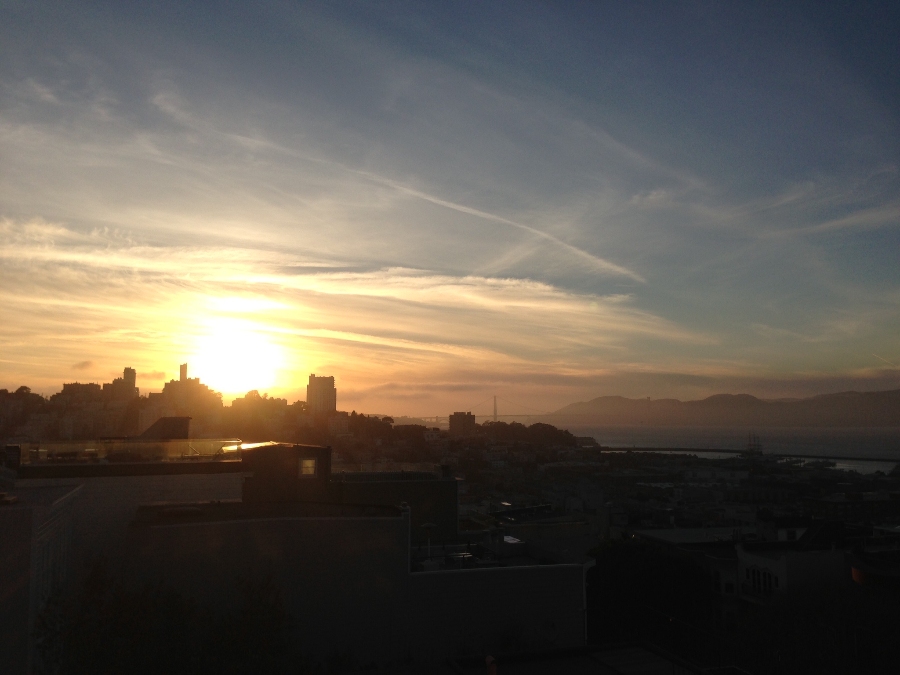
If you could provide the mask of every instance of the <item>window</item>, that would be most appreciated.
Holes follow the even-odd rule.
[[[314,477],[316,474],[316,459],[300,459],[299,471],[299,475],[301,478],[306,477]]]

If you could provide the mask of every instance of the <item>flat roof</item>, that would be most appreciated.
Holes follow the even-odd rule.
[[[728,541],[734,541],[735,531],[741,529],[736,527],[717,527],[713,528],[686,528],[652,529],[633,530],[631,534],[646,540],[674,545],[687,544],[697,544]]]
[[[176,503],[161,503],[138,506],[133,523],[138,526],[153,527],[205,522],[223,522],[268,519],[297,518],[400,518],[403,512],[399,506],[370,505],[351,505],[309,502],[295,502],[247,503],[229,500],[229,501]]]
[[[82,486],[78,485],[46,485],[34,486],[17,484],[14,488],[0,491],[6,494],[7,498],[13,498],[15,501],[8,501],[0,506],[0,510],[6,511],[24,508],[28,509],[36,507],[49,507],[77,491]]]
[[[353,471],[351,472],[343,471],[331,473],[331,480],[341,482],[398,482],[421,481],[436,481],[440,479],[434,472],[420,471],[371,471],[361,472]]]
[[[559,672],[574,675],[670,675],[674,672],[689,673],[700,673],[693,666],[673,656],[663,654],[643,646],[624,646],[619,648],[599,649],[585,648],[553,651],[542,654],[530,654],[503,656],[497,658],[498,671],[508,675],[540,675]],[[476,659],[456,659],[454,671],[458,673],[485,673],[485,661],[480,657]]]
[[[128,476],[233,473],[248,472],[239,459],[232,460],[191,460],[123,462],[47,462],[22,464],[17,470],[18,479],[74,478]]]

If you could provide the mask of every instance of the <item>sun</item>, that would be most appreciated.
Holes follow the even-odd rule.
[[[230,320],[215,320],[208,325],[208,329],[197,337],[194,353],[191,359],[191,372],[213,389],[229,395],[242,395],[251,390],[263,391],[277,384],[279,372],[284,364],[284,352],[281,346],[272,340],[265,327],[248,321]]]

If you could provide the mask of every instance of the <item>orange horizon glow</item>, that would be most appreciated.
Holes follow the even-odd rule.
[[[275,253],[246,246],[209,251],[201,247],[149,248],[101,231],[83,235],[68,227],[37,221],[0,223],[8,284],[0,299],[13,322],[7,322],[5,348],[0,363],[1,387],[29,386],[38,393],[53,394],[67,381],[110,382],[127,366],[136,368],[141,394],[160,390],[186,360],[190,374],[222,394],[225,405],[253,390],[293,401],[304,400],[309,373],[336,376],[339,409],[396,415],[429,416],[467,409],[494,393],[546,412],[602,395],[698,399],[716,393],[743,393],[773,397],[876,388],[872,383],[892,375],[879,361],[873,366],[849,360],[822,369],[811,359],[828,341],[808,343],[809,368],[801,374],[766,362],[770,355],[759,348],[734,356],[732,343],[716,333],[686,325],[640,308],[632,295],[578,292],[538,281],[477,275],[455,276],[405,268],[352,271],[315,268],[307,272],[291,252]]]
[[[285,350],[269,336],[266,326],[246,320],[226,319],[215,319],[208,322],[208,330],[195,337],[195,350],[188,359],[190,371],[203,382],[226,397],[242,396],[251,390],[265,391],[274,387],[279,383],[279,372],[286,367]]]

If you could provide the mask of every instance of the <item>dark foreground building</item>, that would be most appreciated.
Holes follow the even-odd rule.
[[[539,564],[520,542],[503,542],[507,547],[465,544],[414,546],[413,532],[451,527],[433,522],[434,528],[416,528],[413,514],[418,506],[439,521],[456,510],[454,482],[436,477],[407,480],[376,479],[373,475],[330,476],[330,448],[272,445],[246,452],[244,462],[252,474],[245,479],[242,502],[173,504],[141,507],[130,532],[126,571],[130,584],[165,583],[205,604],[219,602],[226,611],[235,579],[271,578],[282,591],[286,609],[296,620],[293,636],[310,658],[321,659],[336,653],[357,663],[391,663],[410,659],[429,661],[455,655],[480,654],[492,644],[530,650],[584,645],[585,633],[584,568],[576,564]],[[441,484],[453,484],[453,493],[441,491]],[[426,499],[426,484],[435,492]]]
[[[155,587],[172,589],[194,604],[227,614],[240,602],[236,582],[271,582],[290,617],[290,640],[312,664],[337,659],[343,663],[384,664],[480,655],[499,649],[509,652],[582,646],[585,639],[584,567],[579,564],[556,564],[531,549],[527,543],[495,534],[474,542],[457,538],[457,481],[447,472],[331,473],[331,448],[266,443],[217,458],[176,453],[167,447],[177,441],[160,441],[163,460],[117,462],[89,459],[26,462],[7,473],[9,495],[20,499],[0,525],[4,542],[17,541],[18,558],[5,555],[0,604],[4,626],[16,626],[17,657],[7,650],[0,658],[0,672],[29,673],[37,660],[32,639],[35,621],[51,593],[76,593],[98,559],[112,572],[109,582],[128,594]]]
[[[71,559],[73,504],[79,493],[79,486],[60,485],[27,487],[0,493],[0,673],[25,673],[31,671],[33,663],[33,628],[37,616],[53,592],[67,581]],[[12,477],[0,467],[0,486],[9,486]]]
[[[404,502],[411,507],[411,539],[415,542],[453,542],[457,539],[458,516],[457,480],[443,467],[438,471],[343,472],[335,474],[331,471],[331,447],[273,444],[264,444],[243,453],[242,464],[247,475],[243,483],[242,500],[246,503],[273,502],[317,502],[335,504],[353,504],[397,506]]]

